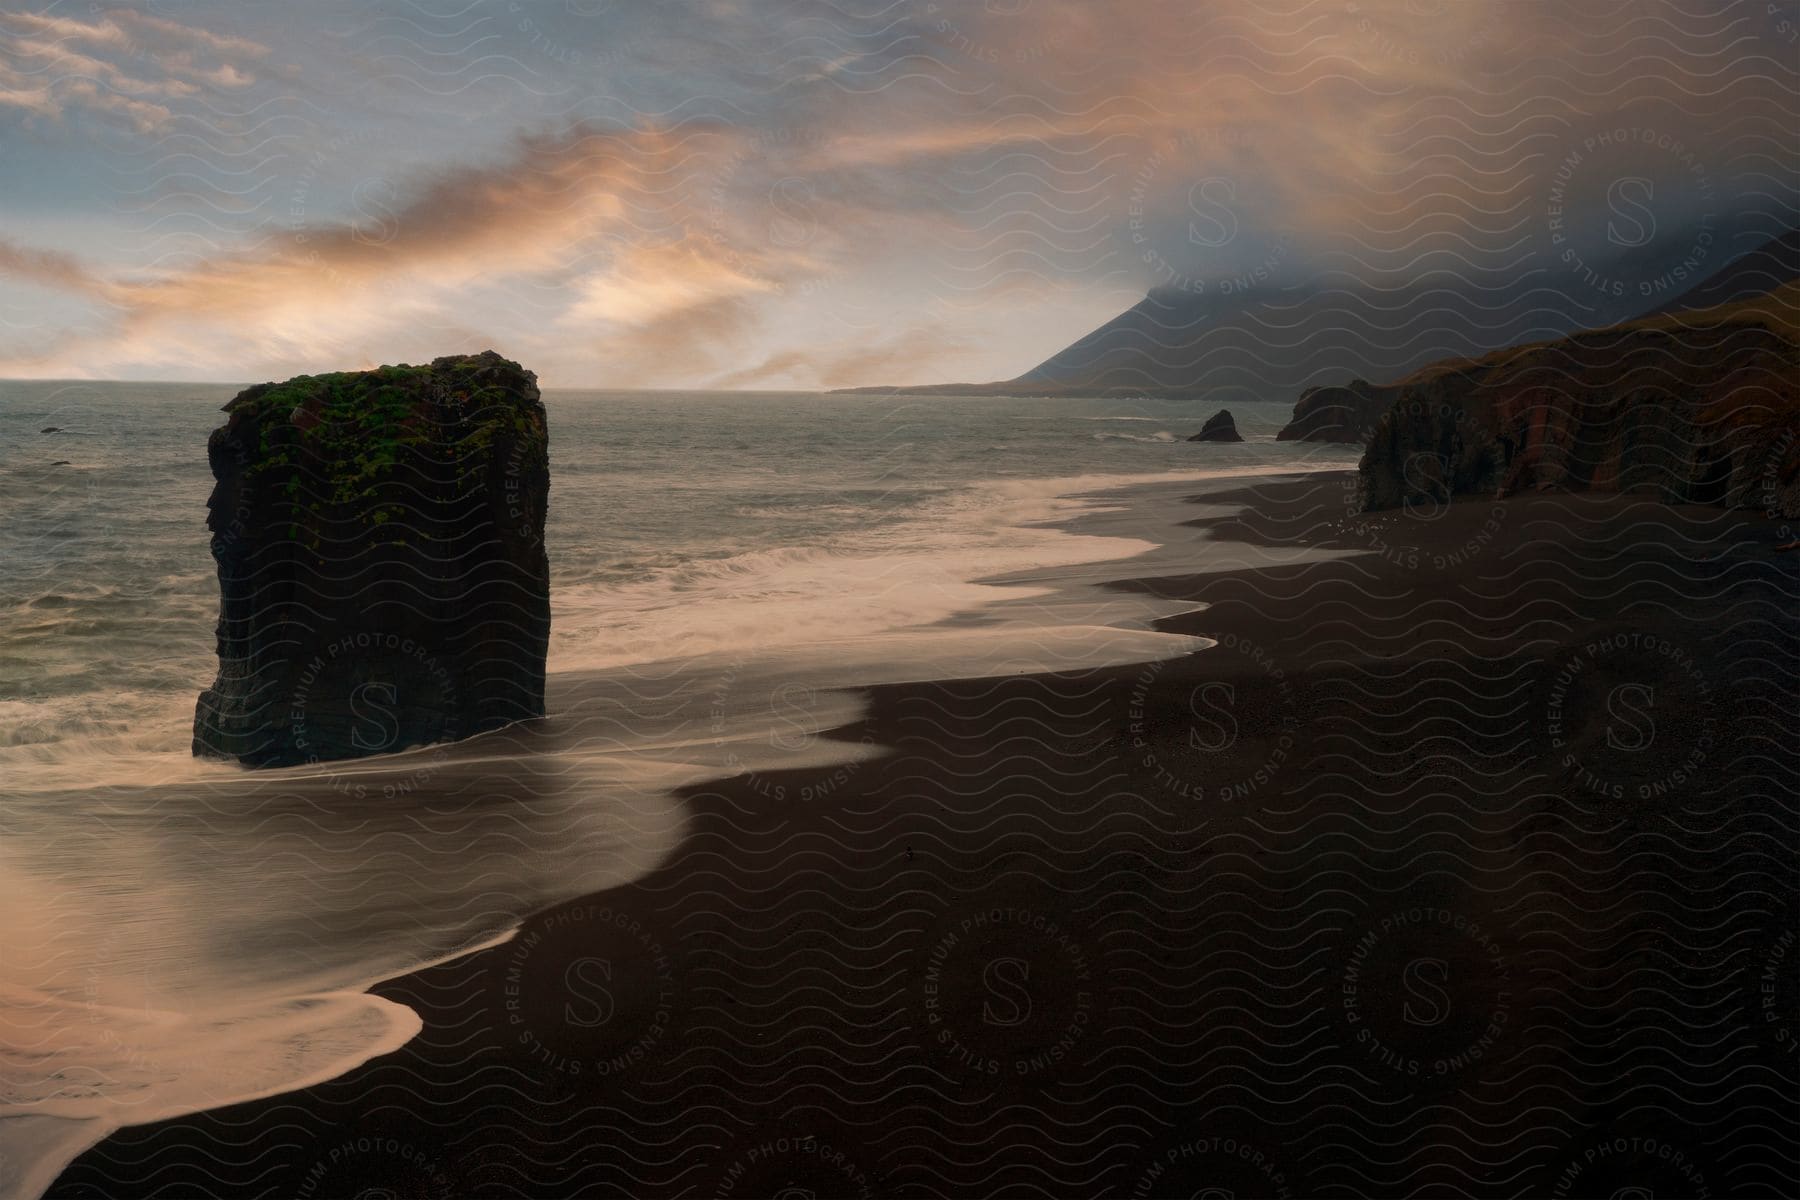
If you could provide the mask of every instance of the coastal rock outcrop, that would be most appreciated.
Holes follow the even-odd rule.
[[[1436,364],[1401,382],[1359,465],[1364,501],[1369,511],[1442,501],[1461,494],[1503,496],[1526,489],[1604,490],[1650,494],[1666,502],[1721,505],[1800,517],[1800,284],[1761,297],[1697,312],[1654,317],[1467,360]]]
[[[230,418],[208,440],[208,455],[215,479],[208,521],[221,590],[217,679],[198,697],[192,751],[263,767],[354,757],[458,738],[543,714],[546,651],[550,624],[548,566],[543,536],[549,485],[546,417],[534,374],[489,351],[409,366],[311,376],[249,387],[224,407]]]
[[[1367,440],[1394,399],[1394,388],[1373,385],[1362,379],[1355,379],[1349,385],[1313,387],[1305,390],[1296,403],[1290,421],[1277,435],[1279,442],[1296,440],[1346,443],[1363,443]]]
[[[1192,442],[1215,442],[1238,443],[1244,440],[1237,430],[1234,419],[1229,410],[1222,410],[1207,420],[1200,432],[1186,440]]]

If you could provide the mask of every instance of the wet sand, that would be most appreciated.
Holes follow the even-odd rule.
[[[1796,985],[1800,556],[1775,553],[1780,529],[1754,517],[1612,497],[1530,496],[1371,519],[1355,516],[1342,474],[1207,496],[1145,561],[1109,565],[1116,587],[1205,607],[1162,624],[1219,643],[1177,660],[1087,671],[875,686],[865,715],[826,736],[859,751],[853,761],[689,786],[679,842],[648,875],[535,915],[512,940],[369,989],[420,1014],[424,1030],[403,1048],[308,1090],[118,1132],[67,1168],[51,1196],[558,1196],[993,1195],[1479,1196],[1776,1195],[1800,1191],[1800,985]],[[1144,516],[1130,512],[1083,518],[1093,530]]]

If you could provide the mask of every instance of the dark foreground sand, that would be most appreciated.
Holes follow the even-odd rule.
[[[73,1163],[54,1196],[1296,1196],[1719,1196],[1800,1194],[1800,986],[1796,986],[1800,561],[1770,521],[1619,498],[1540,496],[1367,521],[1349,517],[1342,476],[1247,490],[1248,513],[1171,532],[1207,562],[1301,544],[1372,551],[1351,559],[1118,583],[1211,605],[1170,625],[1222,644],[1178,661],[1095,673],[881,687],[867,721],[833,736],[891,747],[885,756],[836,769],[742,778],[692,791],[689,837],[642,881],[540,914],[513,942],[374,988],[422,1014],[426,1030],[402,1050],[305,1092],[118,1133]]]

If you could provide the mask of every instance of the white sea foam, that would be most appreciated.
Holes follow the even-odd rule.
[[[440,748],[323,768],[241,774],[234,784],[114,791],[104,803],[69,804],[66,797],[23,797],[0,815],[0,906],[7,914],[0,984],[0,1196],[35,1196],[70,1159],[114,1129],[296,1090],[334,1077],[410,1041],[422,1026],[411,1009],[365,993],[372,983],[509,939],[522,917],[565,898],[626,884],[654,867],[680,841],[686,815],[672,790],[705,774],[702,768],[635,755],[484,759],[473,753],[457,764],[452,803],[434,799],[428,786]]]
[[[989,481],[946,493],[900,521],[836,543],[774,546],[722,558],[694,559],[623,582],[569,583],[554,586],[550,673],[614,669],[708,655],[765,660],[789,656],[799,670],[821,645],[833,645],[841,661],[895,654],[918,665],[929,661],[935,648],[921,632],[961,615],[1010,605],[1017,621],[1044,624],[1052,615],[1018,610],[1030,591],[983,581],[1004,575],[1126,560],[1152,549],[1154,542],[1135,537],[1074,534],[1049,526],[1105,507],[1095,493],[1142,483],[1198,484],[1268,474],[1266,465],[1198,471]],[[239,768],[190,754],[194,696],[210,677],[210,639],[195,639],[192,667],[156,689],[128,686],[30,698],[0,698],[0,772],[21,792],[71,791],[230,780]],[[1036,669],[1056,669],[1047,656]]]
[[[330,1080],[377,1056],[398,1049],[421,1030],[420,1018],[408,1008],[358,990],[272,999],[260,1004],[182,1012],[105,1011],[44,996],[9,994],[0,999],[9,1024],[0,1054],[13,1083],[0,1106],[0,1196],[38,1196],[76,1155],[123,1125],[154,1121],[283,1093]],[[28,1018],[31,1030],[17,1028]]]
[[[1091,435],[1094,440],[1101,441],[1109,440],[1171,444],[1181,439],[1173,431],[1162,430],[1150,435],[1142,435],[1109,431],[1097,432]]]
[[[968,483],[968,473],[1033,467],[1074,445],[1088,461],[1192,463],[1170,435],[1101,442],[1034,409],[1014,419],[987,405],[918,409],[933,419],[989,423],[914,450],[911,407],[875,423],[839,457],[857,467],[810,491],[759,462],[698,501],[718,506],[687,543],[635,551],[651,568],[606,572],[614,536],[605,526],[661,518],[681,527],[672,466],[628,483],[639,508],[619,518],[560,460],[554,518],[594,564],[558,562],[547,745],[499,736],[456,748],[460,768],[477,776],[440,805],[423,789],[440,748],[309,769],[250,773],[188,755],[194,693],[211,676],[210,579],[196,576],[192,513],[156,530],[182,568],[101,558],[96,573],[141,568],[169,594],[132,591],[152,607],[155,642],[103,643],[92,626],[58,625],[69,649],[45,680],[83,666],[103,679],[0,696],[0,770],[17,798],[0,810],[0,901],[10,916],[0,957],[1,1190],[31,1195],[66,1162],[112,1128],[305,1087],[395,1048],[418,1029],[413,1013],[364,993],[370,984],[502,939],[528,912],[640,877],[680,842],[685,812],[673,789],[719,775],[838,762],[872,752],[817,736],[858,716],[857,684],[1087,667],[1168,657],[1206,644],[1148,628],[1172,607],[1145,596],[1085,587],[1156,545],[1124,520],[1107,536],[1046,525],[1116,508],[1093,493],[1138,483],[1200,484],[1305,467],[1290,457],[1229,470],[1115,471]],[[712,425],[680,426],[687,409],[669,406],[653,443],[686,462]],[[122,449],[115,498],[124,521],[143,507],[133,486],[134,446]],[[108,600],[56,576],[49,556],[25,603],[51,594]],[[602,445],[615,410],[596,407],[585,438],[558,434],[562,454]],[[990,444],[1004,428],[1008,458],[939,469],[939,459]],[[703,538],[734,535],[744,520],[743,553],[708,559]],[[185,464],[203,436],[176,429],[167,454]],[[729,432],[702,463],[738,464],[737,434]],[[805,454],[822,423],[796,419],[792,453]],[[595,459],[589,483],[618,487],[623,471]],[[106,555],[152,543],[136,536],[94,543]],[[133,675],[96,665],[102,645],[135,668]],[[193,480],[183,502],[198,512],[205,487]],[[31,619],[63,620],[53,600]]]
[[[95,691],[30,700],[0,700],[0,770],[10,787],[29,792],[61,791],[139,786],[148,780],[175,783],[229,777],[237,768],[192,754],[193,694],[207,681],[201,677],[191,689]]]
[[[1059,478],[991,481],[945,497],[905,524],[879,531],[854,547],[783,547],[693,563],[622,584],[594,584],[565,588],[556,596],[551,661],[552,670],[597,670],[710,654],[781,654],[828,642],[837,645],[925,628],[956,616],[1018,601],[1031,594],[1016,586],[981,581],[1013,573],[1129,559],[1158,544],[1141,538],[1076,534],[1048,526],[1103,509],[1096,492],[1149,483],[1197,483],[1267,475],[1264,466],[1160,474],[1067,476]],[[923,651],[926,640],[909,636],[907,645]]]

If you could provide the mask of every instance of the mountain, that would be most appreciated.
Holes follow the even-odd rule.
[[[1210,401],[1278,399],[1296,394],[1307,385],[1350,377],[1391,378],[1432,360],[1569,330],[1579,325],[1579,309],[1541,279],[1526,278],[1488,294],[1458,278],[1425,279],[1403,289],[1377,289],[1351,285],[1290,288],[1255,296],[1186,293],[1161,290],[1013,381],[1020,384],[1112,392],[1203,390]]]
[[[1687,292],[1665,304],[1648,311],[1645,316],[1711,308],[1768,293],[1800,277],[1800,230],[1791,230],[1731,262],[1721,270]]]
[[[1352,377],[1390,379],[1437,359],[1479,353],[1516,342],[1558,335],[1591,323],[1596,311],[1587,298],[1558,288],[1546,271],[1487,287],[1450,274],[1428,277],[1401,288],[1380,288],[1333,280],[1248,293],[1194,293],[1157,288],[1134,306],[1016,378],[994,383],[853,389],[863,394],[1082,395],[1160,395],[1204,399],[1209,405],[1291,398],[1310,385],[1345,383]]]
[[[1604,263],[1605,281],[1585,280],[1548,252],[1522,253],[1505,269],[1438,271],[1397,286],[1375,286],[1358,280],[1350,270],[1323,272],[1307,282],[1248,291],[1154,289],[1134,306],[1014,379],[989,383],[851,389],[861,394],[1082,395],[1155,395],[1197,398],[1212,403],[1293,398],[1310,388],[1367,388],[1360,380],[1393,381],[1438,360],[1466,357],[1613,325],[1642,315],[1708,306],[1766,290],[1793,276],[1800,232],[1769,238],[1770,228],[1747,219],[1726,229],[1712,223],[1675,230],[1643,247],[1621,251]],[[1645,292],[1670,293],[1683,281],[1669,266],[1700,247],[1752,247],[1702,282],[1660,302]],[[1373,420],[1359,399],[1335,392],[1323,397],[1327,409],[1343,408],[1342,421],[1321,423],[1336,440],[1362,440]]]

